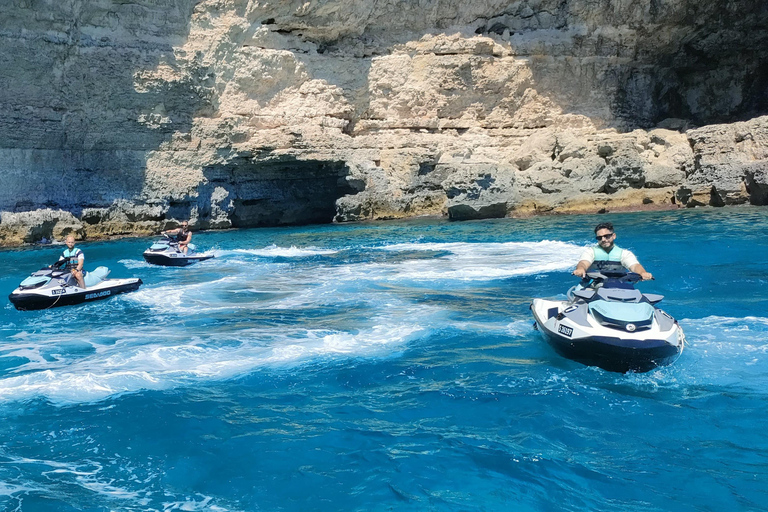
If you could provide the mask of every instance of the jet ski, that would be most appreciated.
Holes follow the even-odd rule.
[[[214,254],[200,253],[196,253],[196,246],[193,244],[188,244],[188,250],[186,254],[179,248],[178,242],[169,237],[165,236],[166,237],[152,244],[143,254],[145,261],[151,264],[166,266],[187,266],[195,263],[213,258]]]
[[[47,309],[53,307],[72,305],[104,299],[119,294],[137,290],[142,283],[141,279],[136,278],[120,279],[107,279],[110,271],[107,267],[99,267],[92,271],[84,272],[83,278],[86,289],[80,288],[69,270],[52,267],[43,268],[33,273],[25,279],[21,283],[9,296],[10,301],[19,310],[34,310]]]
[[[551,346],[562,356],[589,366],[596,366],[612,372],[647,372],[659,366],[670,364],[681,354],[685,343],[685,337],[682,329],[674,318],[655,306],[664,296],[653,294],[643,294],[633,286],[642,279],[640,275],[628,271],[622,267],[593,266],[582,283],[570,289],[565,300],[534,299],[531,306],[535,322],[534,327],[542,332]]]

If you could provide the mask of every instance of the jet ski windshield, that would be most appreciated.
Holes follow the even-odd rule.
[[[34,272],[20,283],[19,288],[22,289],[33,289],[42,287],[48,284],[53,279],[60,279],[62,278],[67,279],[71,274],[67,271],[55,268],[44,267],[44,268]]]
[[[588,271],[586,274],[586,278],[590,279],[595,283],[602,283],[604,286],[611,287],[633,289],[633,283],[641,281],[642,277],[638,274],[627,270],[622,267],[620,270],[614,269],[607,269],[596,271]]]
[[[152,244],[149,249],[153,251],[160,251],[168,249],[171,244],[169,242],[165,241],[157,241]]]

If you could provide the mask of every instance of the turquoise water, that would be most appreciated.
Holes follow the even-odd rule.
[[[768,210],[747,208],[453,223],[431,220],[198,233],[194,242],[218,257],[189,268],[162,268],[144,264],[141,254],[150,238],[83,244],[88,268],[107,264],[115,277],[141,277],[146,284],[137,292],[86,305],[19,313],[6,301],[0,312],[0,498],[2,510],[35,511],[478,510],[669,511],[768,510],[768,267]],[[606,219],[616,223],[619,245],[632,249],[657,280],[639,285],[643,290],[666,295],[662,306],[682,323],[689,344],[676,364],[645,374],[621,375],[579,365],[557,355],[533,329],[528,306],[532,297],[560,297],[575,281],[569,274],[582,247],[593,242],[591,226]],[[9,293],[29,272],[56,259],[60,246],[4,251],[0,290]]]

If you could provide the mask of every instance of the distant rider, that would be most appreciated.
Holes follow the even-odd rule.
[[[73,235],[68,235],[65,240],[67,247],[63,252],[58,261],[51,266],[63,267],[71,271],[72,276],[75,278],[80,288],[84,289],[86,288],[83,277],[84,254],[81,250],[75,247],[75,239]]]
[[[632,252],[628,250],[620,248],[614,244],[616,237],[612,223],[608,222],[598,224],[595,228],[595,234],[598,245],[594,247],[589,247],[582,252],[581,256],[573,275],[584,278],[589,267],[596,261],[606,261],[617,262],[632,272],[639,274],[643,280],[649,280],[653,279],[652,274],[646,271]]]
[[[189,229],[188,221],[183,221],[180,227],[174,230],[162,231],[162,234],[171,236],[178,244],[179,250],[185,254],[187,254],[189,244],[192,238],[192,233]]]

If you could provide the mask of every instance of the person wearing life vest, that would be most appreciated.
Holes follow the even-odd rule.
[[[166,231],[162,231],[162,234],[172,236],[178,244],[179,250],[185,254],[187,254],[188,250],[188,245],[190,242],[192,237],[192,233],[189,229],[188,221],[184,220],[186,221],[182,221],[181,227],[173,230]]]
[[[608,261],[617,262],[632,272],[639,274],[643,280],[649,280],[653,279],[652,274],[646,271],[632,252],[626,249],[622,249],[615,245],[616,236],[613,225],[609,222],[597,224],[595,229],[595,233],[598,246],[588,248],[583,251],[573,275],[584,278],[589,267],[596,261]]]
[[[72,276],[76,279],[79,287],[84,289],[86,288],[83,277],[84,254],[81,250],[75,247],[75,239],[73,235],[68,235],[65,240],[67,247],[62,254],[57,262],[53,266],[63,267],[71,271]]]

